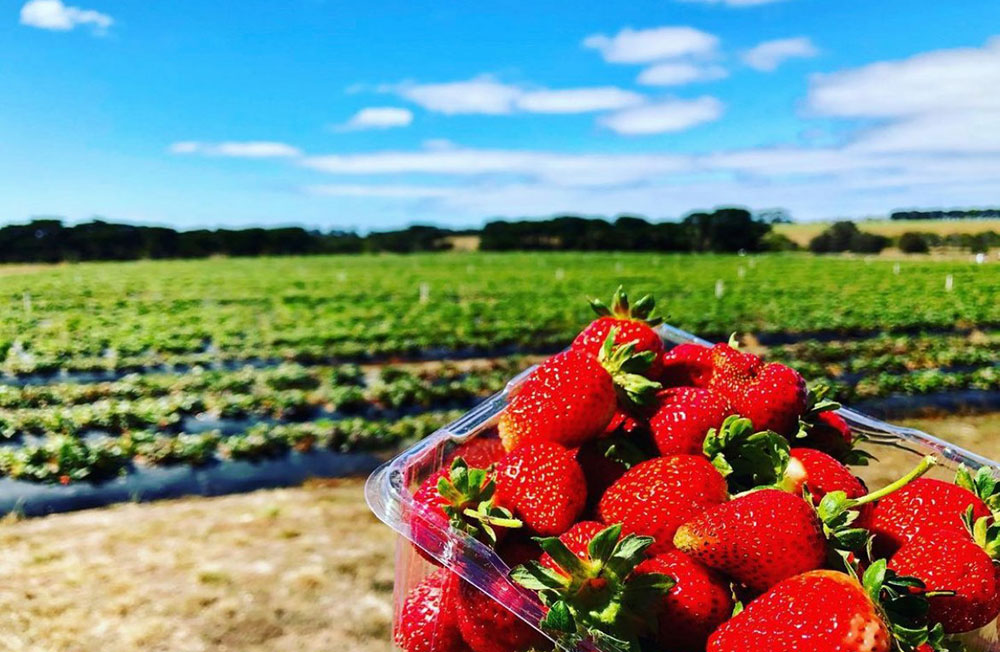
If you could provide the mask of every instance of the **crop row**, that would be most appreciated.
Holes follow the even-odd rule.
[[[0,438],[11,439],[24,435],[61,434],[78,436],[93,430],[114,434],[145,429],[176,431],[182,428],[184,417],[198,416],[216,419],[270,419],[303,421],[325,414],[375,414],[384,410],[419,409],[451,405],[462,406],[501,390],[511,376],[528,364],[524,359],[515,358],[492,361],[471,374],[455,365],[416,370],[384,366],[367,385],[357,367],[311,368],[287,365],[272,370],[246,369],[233,372],[210,371],[180,376],[135,376],[112,382],[93,384],[66,384],[0,388]]]
[[[424,437],[459,417],[461,411],[444,411],[406,417],[390,422],[356,418],[335,421],[325,420],[299,424],[257,425],[238,435],[223,436],[216,432],[170,435],[145,431],[131,432],[115,437],[108,436],[84,439],[52,433],[38,443],[0,448],[0,475],[25,481],[67,484],[80,481],[100,481],[126,473],[137,467],[164,466],[183,464],[198,466],[225,460],[254,461],[281,456],[292,450],[303,452],[320,449],[347,452],[391,450]]]
[[[630,254],[476,254],[433,256],[365,256],[69,265],[0,277],[0,359],[11,373],[50,372],[61,369],[122,369],[140,362],[168,361],[173,356],[206,356],[203,360],[278,359],[315,362],[453,351],[544,350],[565,345],[589,315],[585,297],[608,293],[621,282],[634,293],[655,292],[667,321],[692,331],[718,335],[736,331],[767,333],[971,327],[1000,323],[1000,306],[994,289],[1000,285],[1000,265],[934,261],[832,260],[793,254],[749,257]]]

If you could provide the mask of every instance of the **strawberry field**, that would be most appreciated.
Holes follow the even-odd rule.
[[[790,363],[809,377],[828,379],[838,400],[877,407],[878,400],[906,398],[915,413],[934,407],[945,396],[950,410],[967,399],[981,410],[1000,395],[1000,265],[957,262],[769,256],[703,256],[634,254],[472,254],[359,256],[90,264],[19,269],[0,276],[0,474],[26,481],[64,483],[105,479],[146,467],[214,464],[219,461],[276,458],[293,451],[386,451],[425,435],[500,388],[506,380],[545,354],[565,347],[591,314],[585,298],[624,284],[636,295],[652,290],[668,323],[719,340],[738,330],[768,358]]]

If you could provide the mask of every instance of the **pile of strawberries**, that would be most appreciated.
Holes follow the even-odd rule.
[[[607,652],[854,652],[962,650],[952,635],[983,628],[1000,615],[1000,523],[1000,486],[989,473],[960,470],[955,484],[922,477],[936,462],[930,457],[893,484],[870,492],[848,466],[868,462],[841,416],[792,369],[741,351],[731,343],[706,347],[688,343],[666,351],[654,328],[653,299],[646,297],[632,305],[619,288],[610,307],[595,301],[599,317],[582,331],[569,349],[546,360],[516,389],[493,437],[481,436],[460,447],[440,472],[426,480],[413,495],[423,518],[436,518],[492,547],[511,569],[511,579],[539,596],[546,615],[534,629],[488,595],[442,567],[429,575],[409,593],[398,619],[395,642],[406,652],[519,652],[552,648],[550,637],[566,647],[592,644]]]

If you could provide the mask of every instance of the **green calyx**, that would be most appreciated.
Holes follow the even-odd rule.
[[[613,296],[610,308],[599,299],[591,299],[590,304],[598,316],[641,321],[652,327],[662,324],[663,319],[655,314],[655,299],[650,295],[646,295],[634,303],[630,305],[628,297],[622,286],[619,286]]]
[[[636,352],[637,341],[630,342],[616,346],[615,341],[619,328],[613,327],[609,331],[598,355],[598,360],[611,376],[618,391],[629,401],[637,405],[643,405],[649,402],[656,391],[662,388],[661,384],[642,375],[649,367],[655,358],[655,353],[651,351]]]
[[[834,549],[838,551],[852,552],[860,550],[870,543],[871,535],[866,529],[851,527],[858,516],[857,508],[877,501],[901,489],[925,474],[939,463],[934,456],[927,456],[914,469],[898,480],[878,490],[857,498],[848,498],[845,492],[841,491],[832,492],[823,497],[816,509],[819,518],[823,525],[824,533]],[[806,496],[807,500],[812,504],[811,496]]]
[[[448,517],[450,526],[455,529],[482,540],[493,548],[497,542],[496,527],[514,529],[522,527],[522,522],[514,517],[510,511],[495,504],[494,497],[496,486],[488,470],[469,467],[461,457],[456,457],[447,476],[439,478],[437,488],[439,493],[447,502],[441,507]]]
[[[738,493],[761,487],[778,486],[784,481],[790,460],[790,446],[784,437],[772,431],[755,431],[751,420],[735,415],[726,418],[720,428],[709,430],[703,445],[703,452],[726,479],[732,493]]]
[[[980,468],[974,475],[968,468],[963,465],[956,470],[955,484],[970,491],[983,501],[993,513],[1000,512],[1000,483],[989,468],[985,467]]]
[[[899,652],[913,652],[925,644],[939,652],[960,652],[965,649],[959,642],[946,639],[941,624],[930,626],[928,619],[929,604],[925,584],[917,578],[900,575],[888,568],[886,560],[880,559],[871,564],[863,575],[862,584],[869,597],[876,606],[894,638],[893,649]]]
[[[554,570],[538,562],[530,562],[513,570],[512,579],[529,590],[536,591],[549,611],[540,623],[542,628],[553,633],[569,648],[585,640],[591,640],[603,649],[618,652],[639,652],[639,642],[650,606],[672,589],[676,582],[670,577],[659,574],[632,575],[635,567],[645,559],[645,551],[654,542],[651,537],[633,535],[621,536],[621,525],[613,525],[597,533],[588,545],[586,558],[579,558],[557,537],[535,539],[561,570]]]
[[[805,411],[799,419],[799,429],[793,439],[807,439],[811,431],[820,426],[819,415],[824,412],[834,411],[843,407],[840,403],[827,397],[832,388],[827,384],[813,384],[808,389],[807,406]],[[846,446],[844,451],[835,453],[835,457],[844,464],[851,466],[866,466],[873,460],[878,461],[872,454],[857,447],[861,443],[867,440],[864,434],[855,434],[853,440]]]

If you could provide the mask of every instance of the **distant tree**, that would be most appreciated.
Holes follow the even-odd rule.
[[[928,253],[930,248],[926,238],[921,233],[915,232],[906,232],[900,235],[898,242],[898,247],[902,252],[912,254],[921,254]]]
[[[835,253],[848,251],[858,253],[877,253],[888,247],[892,240],[884,236],[860,231],[852,221],[838,221],[810,241],[809,250],[815,253]]]

